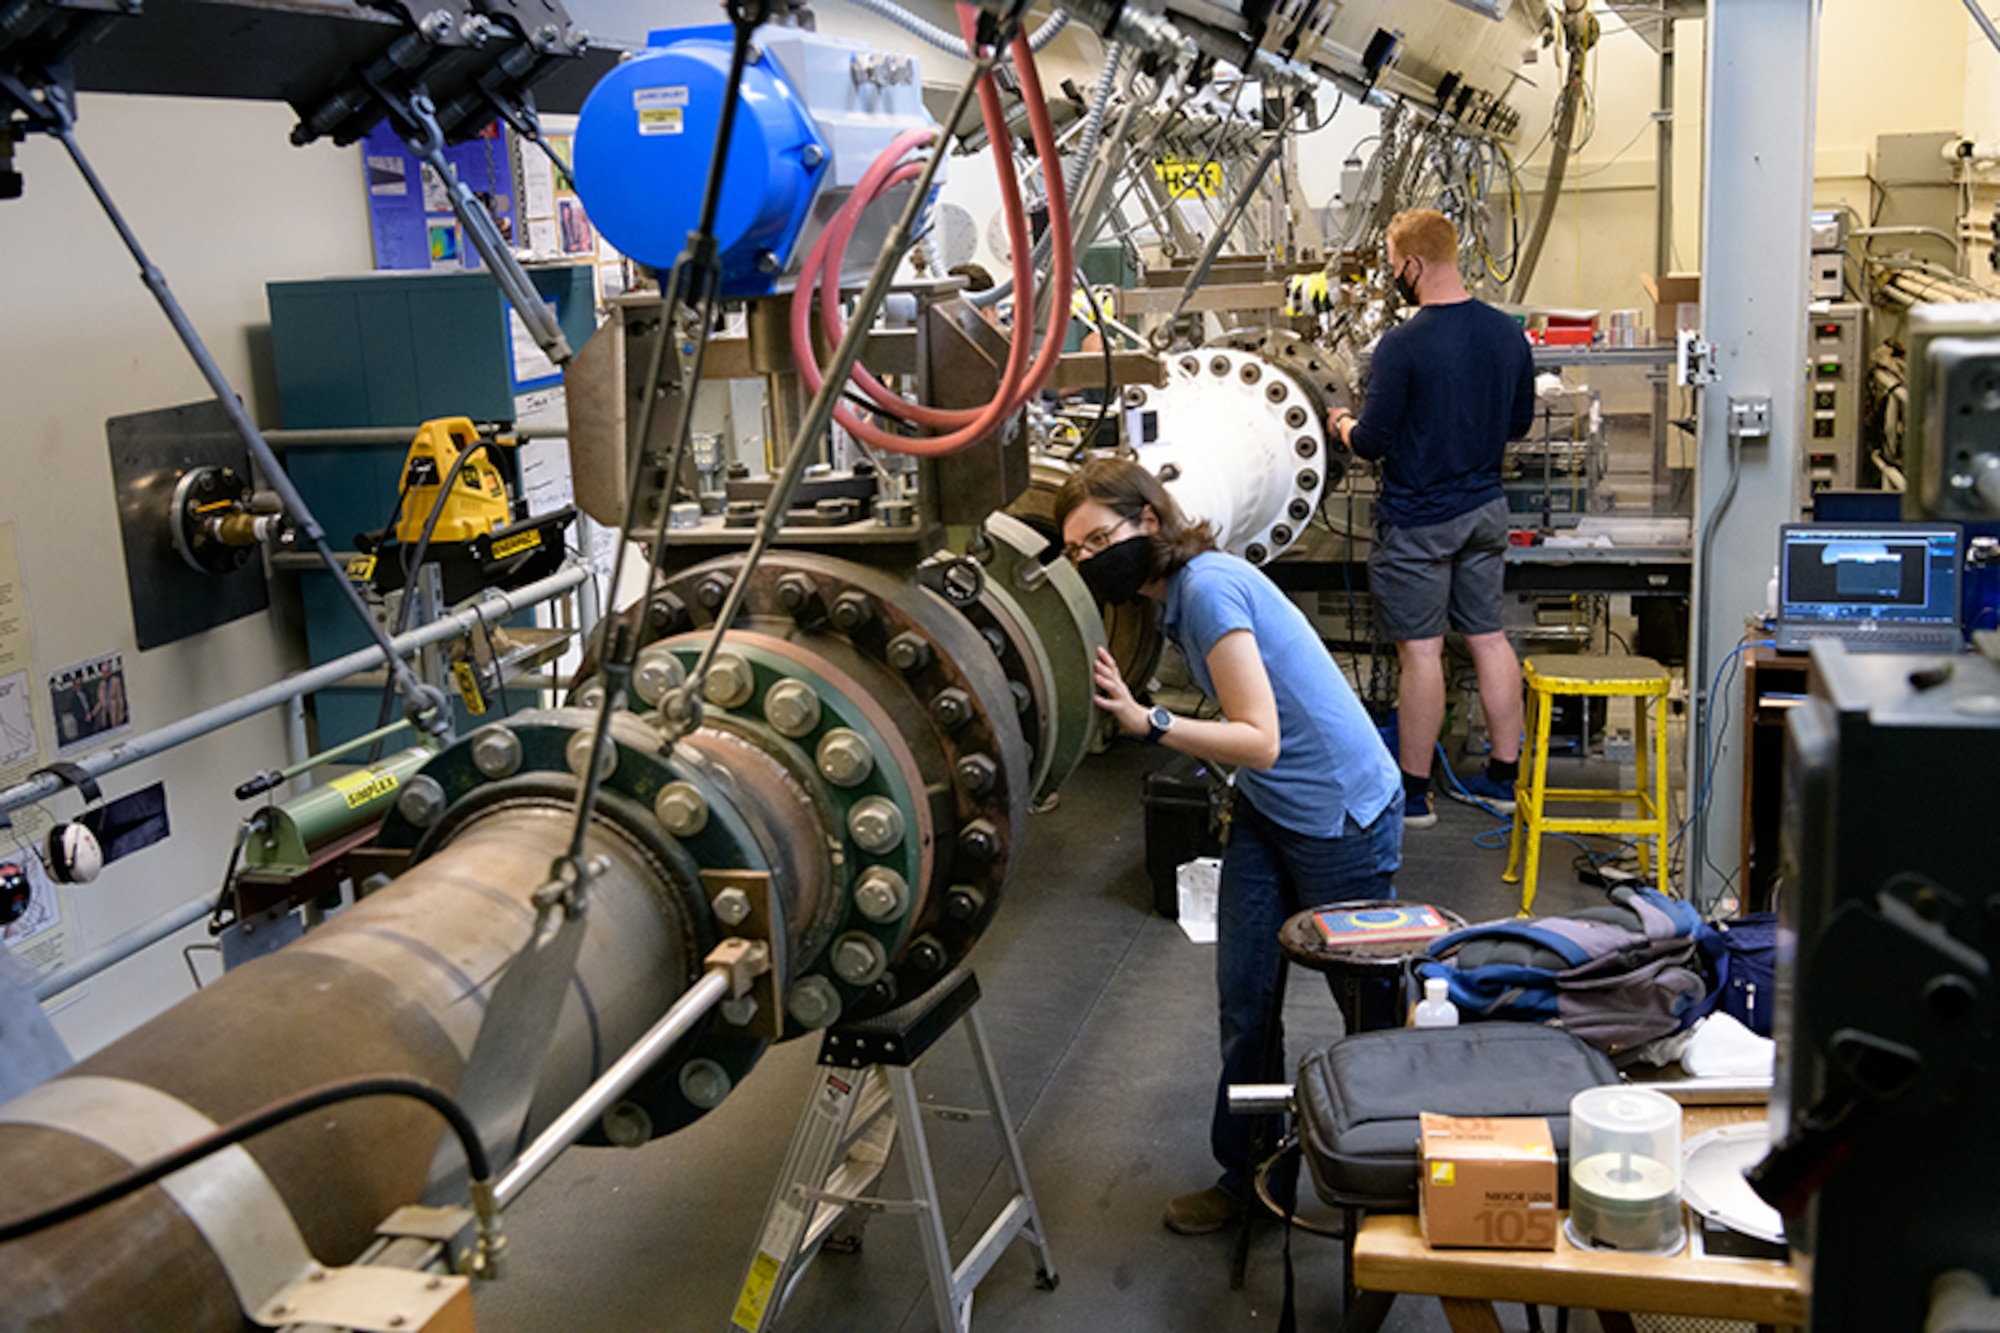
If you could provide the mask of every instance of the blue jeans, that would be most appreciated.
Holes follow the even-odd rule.
[[[1252,1191],[1254,1118],[1229,1114],[1226,1091],[1230,1084],[1283,1081],[1282,1027],[1270,1052],[1263,1051],[1265,1032],[1280,999],[1275,992],[1280,926],[1295,913],[1336,901],[1394,898],[1393,872],[1400,867],[1404,804],[1400,790],[1376,819],[1364,828],[1350,815],[1340,836],[1314,837],[1292,832],[1257,813],[1239,791],[1219,883],[1216,976],[1219,1000],[1222,1070],[1216,1093],[1211,1134],[1212,1150],[1222,1170],[1219,1186],[1239,1200],[1249,1201]]]

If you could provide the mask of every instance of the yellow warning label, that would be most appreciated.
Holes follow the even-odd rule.
[[[761,1327],[764,1314],[779,1272],[779,1262],[767,1253],[759,1251],[754,1258],[732,1317],[732,1323],[737,1327],[753,1333]]]
[[[634,89],[633,101],[637,120],[637,131],[641,136],[678,135],[685,131],[685,111],[689,104],[689,90],[686,85]]]
[[[333,779],[329,785],[335,790],[341,792],[349,809],[359,809],[398,790],[399,782],[394,772],[365,769],[358,772]]]
[[[486,712],[486,703],[475,673],[470,663],[462,660],[453,664],[454,674],[460,695],[468,711],[475,716]]]
[[[492,557],[497,560],[506,558],[524,551],[536,548],[542,544],[542,535],[539,529],[530,529],[494,542],[491,549]]]
[[[1170,195],[1176,199],[1193,197],[1216,198],[1221,194],[1223,187],[1223,174],[1220,164],[1212,160],[1196,163],[1173,158],[1164,158],[1154,162],[1155,173],[1167,187]]]
[[[1432,1164],[1430,1171],[1430,1183],[1439,1186],[1450,1186],[1455,1184],[1455,1162],[1437,1162]]]
[[[364,583],[371,581],[375,573],[376,558],[371,554],[356,557],[348,562],[345,572],[351,582]]]

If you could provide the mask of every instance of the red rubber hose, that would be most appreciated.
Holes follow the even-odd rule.
[[[994,399],[981,409],[940,409],[909,403],[857,364],[852,380],[888,412],[929,427],[958,427],[945,435],[917,438],[893,434],[866,422],[844,405],[836,408],[834,417],[852,434],[875,447],[928,457],[951,452],[982,438],[1029,399],[1049,377],[1066,332],[1073,263],[1066,196],[1060,170],[1046,171],[1053,234],[1055,295],[1047,331],[1031,366],[1025,364],[1032,328],[1017,322],[1007,365]],[[914,130],[898,137],[871,167],[815,243],[802,267],[791,313],[792,339],[800,373],[814,393],[825,379],[812,350],[810,332],[812,289],[824,280],[820,298],[822,329],[835,344],[845,333],[837,308],[839,277],[846,246],[863,210],[890,189],[919,173],[918,166],[900,160],[930,135]],[[978,91],[1006,207],[1019,311],[1031,311],[1032,249],[1010,153],[1006,151],[1006,122],[991,76],[981,79]],[[1016,38],[1013,52],[1038,154],[1044,163],[1060,162],[1032,54],[1024,40]],[[973,40],[976,11],[961,3],[960,18],[969,43]]]

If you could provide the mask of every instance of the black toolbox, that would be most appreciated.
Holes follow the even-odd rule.
[[[1228,789],[1223,775],[1206,762],[1189,755],[1175,754],[1171,760],[1144,778],[1145,856],[1156,912],[1171,919],[1178,916],[1177,870],[1180,865],[1197,857],[1221,855],[1220,814]]]

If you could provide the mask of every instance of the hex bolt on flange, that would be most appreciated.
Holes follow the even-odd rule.
[[[858,801],[848,814],[849,829],[856,842],[864,851],[878,856],[892,850],[903,841],[905,830],[902,812],[892,801],[880,796],[871,796]]]
[[[667,832],[677,838],[689,838],[700,832],[708,821],[710,811],[707,802],[698,788],[686,781],[675,781],[664,786],[655,798],[654,812]]]
[[[746,892],[740,888],[730,887],[719,891],[712,903],[712,912],[723,925],[732,928],[740,925],[751,916],[752,905]]]
[[[848,728],[835,728],[824,735],[816,748],[815,765],[823,778],[841,788],[852,788],[867,780],[874,767],[874,758],[867,742],[862,736]]]
[[[879,924],[894,920],[906,911],[910,899],[907,884],[900,874],[884,866],[875,866],[865,872],[855,886],[853,898],[856,909],[867,919]]]
[[[474,736],[471,747],[471,755],[475,768],[485,777],[496,780],[510,777],[519,770],[523,757],[522,747],[518,737],[511,729],[503,726],[491,726],[483,729]]]
[[[707,702],[721,708],[732,709],[739,707],[751,698],[755,690],[754,674],[749,664],[739,655],[725,652],[716,655],[703,682],[703,694]]]
[[[689,1102],[703,1109],[712,1109],[725,1099],[732,1085],[732,1081],[726,1071],[714,1061],[704,1058],[696,1058],[683,1065],[679,1075],[680,1089]]]
[[[777,602],[781,609],[795,617],[801,616],[809,610],[816,595],[816,589],[812,580],[804,574],[792,573],[781,577],[776,584],[775,593]]]
[[[833,970],[840,979],[856,987],[870,985],[886,971],[887,957],[882,945],[872,937],[858,931],[843,936],[835,942],[831,952]]]
[[[443,814],[447,804],[446,795],[441,785],[432,777],[421,774],[404,783],[396,802],[398,812],[411,824],[424,828],[432,826]]]
[[[866,626],[874,617],[873,605],[865,594],[850,591],[841,594],[836,598],[829,612],[829,619],[834,628],[844,633],[851,634]]]
[[[963,690],[953,687],[942,691],[931,701],[931,711],[936,721],[947,730],[956,730],[970,721],[974,711],[971,699]]]
[[[573,733],[565,748],[565,758],[570,771],[577,777],[582,778],[589,761],[593,740],[593,731],[580,730]],[[616,769],[618,761],[617,744],[608,737],[599,755],[597,778],[601,782],[607,780]]]
[[[801,680],[788,679],[774,684],[766,692],[763,706],[765,718],[776,731],[790,739],[803,738],[818,726],[822,711],[821,701],[812,687]]]
[[[931,647],[922,637],[912,632],[906,631],[895,636],[888,645],[886,655],[888,663],[897,670],[907,673],[913,673],[928,665],[931,658]]]
[[[634,677],[634,687],[642,701],[653,707],[658,707],[670,691],[680,686],[685,678],[685,670],[678,657],[669,650],[659,647],[651,647],[641,652],[637,662]]]
[[[788,997],[787,1008],[791,1017],[803,1027],[817,1029],[828,1027],[838,1019],[841,1009],[840,997],[831,984],[822,977],[808,976],[795,983]]]
[[[990,756],[976,753],[960,756],[955,765],[955,773],[960,783],[968,793],[977,796],[984,795],[992,789],[998,777],[998,766]]]
[[[982,862],[991,861],[999,852],[999,837],[997,828],[988,820],[976,819],[965,825],[958,835],[958,845],[961,852],[971,859]]]

